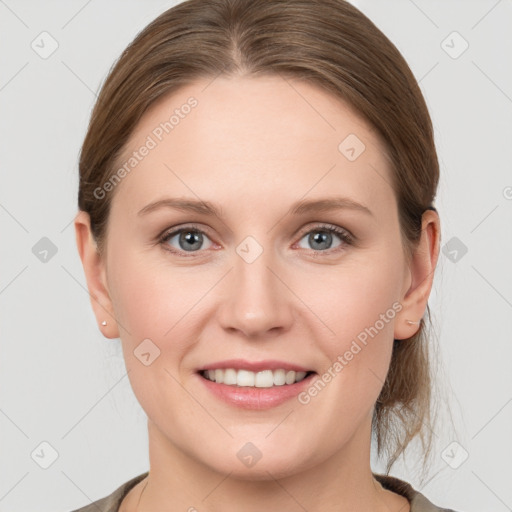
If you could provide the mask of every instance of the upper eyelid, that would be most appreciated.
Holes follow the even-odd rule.
[[[320,231],[323,229],[331,231],[336,233],[336,231],[342,231],[352,238],[355,238],[352,234],[347,228],[326,222],[319,222],[315,225],[306,227],[302,229],[297,233],[301,234],[305,234],[311,231]]]
[[[356,237],[346,228],[325,222],[317,222],[317,225],[306,226],[297,232],[297,236],[302,237],[312,231],[319,231],[325,229],[335,234],[344,242],[343,235],[336,231],[342,231],[350,241],[355,241]],[[181,232],[188,229],[191,231],[196,231],[208,236],[213,243],[217,243],[212,240],[208,229],[205,229],[193,223],[183,225],[183,227],[177,226],[163,231],[161,235],[159,235],[158,239],[163,242],[172,238]],[[195,252],[202,252],[200,251],[192,251]]]
[[[209,234],[209,230],[199,226],[193,223],[189,223],[182,226],[176,226],[171,228],[167,228],[160,234],[158,238],[166,237],[172,234],[175,234],[188,229],[191,231],[197,231],[205,234]]]

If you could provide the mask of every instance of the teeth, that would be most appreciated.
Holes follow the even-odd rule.
[[[220,372],[219,379],[223,378],[223,382],[226,384],[231,385],[237,385],[237,372],[233,369],[227,369],[223,371],[224,375],[222,377],[222,370],[217,370],[216,369],[215,374],[217,377],[217,372]]]
[[[280,369],[273,372],[273,381],[274,385],[280,386],[285,384],[286,382],[286,371]]]
[[[255,375],[253,372],[242,370],[238,370],[236,378],[236,384],[239,386],[246,386],[255,387]],[[216,383],[224,383],[223,377],[226,370],[216,370]]]
[[[214,382],[229,385],[245,387],[254,387],[267,388],[275,386],[289,385],[301,381],[306,377],[307,373],[303,372],[287,371],[283,369],[273,370],[264,370],[259,372],[255,372],[244,370],[236,370],[231,368],[225,369],[206,370],[201,373],[204,377]]]

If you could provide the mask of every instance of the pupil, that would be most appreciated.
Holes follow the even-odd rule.
[[[188,231],[190,232],[183,232],[180,237],[180,242],[186,242],[185,245],[184,250],[189,251],[200,248],[201,244],[201,239],[202,235],[196,232],[196,233]],[[193,245],[196,244],[196,246]]]
[[[318,248],[325,249],[329,247],[332,238],[332,234],[325,232],[318,232],[314,235],[310,235],[310,242],[312,242],[319,243],[321,247]]]

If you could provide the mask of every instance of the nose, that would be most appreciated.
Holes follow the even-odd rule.
[[[225,290],[225,294],[217,311],[219,321],[223,329],[233,333],[237,332],[250,339],[279,336],[288,331],[294,322],[293,309],[293,300],[294,296],[288,285],[286,277],[287,273],[277,263],[270,250],[265,250],[252,262],[235,252],[233,259],[233,268],[229,274],[229,281]]]

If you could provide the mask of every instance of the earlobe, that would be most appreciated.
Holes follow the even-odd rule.
[[[75,218],[74,224],[77,247],[84,271],[91,304],[98,324],[104,336],[108,338],[119,338],[119,333],[113,312],[113,307],[108,288],[108,284],[106,279],[105,262],[98,252],[97,245],[91,231],[89,214],[83,211],[79,211]]]
[[[424,212],[422,218],[422,229],[421,238],[412,256],[408,271],[410,284],[400,301],[403,307],[396,319],[394,335],[394,339],[408,339],[418,331],[418,327],[427,307],[439,254],[440,234],[440,221],[437,212],[429,209]]]

